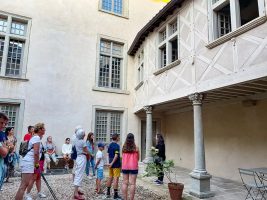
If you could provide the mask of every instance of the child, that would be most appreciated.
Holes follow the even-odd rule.
[[[103,178],[103,172],[104,164],[103,153],[102,151],[104,150],[105,146],[102,142],[98,143],[98,151],[96,155],[96,163],[95,168],[97,171],[96,187],[96,191],[99,195],[101,192],[101,181]]]
[[[109,146],[108,149],[109,168],[109,178],[107,182],[107,198],[110,198],[111,194],[111,187],[113,181],[114,196],[114,199],[118,199],[116,200],[122,199],[118,194],[118,186],[121,169],[120,152],[120,145],[118,144],[120,140],[119,135],[115,133],[113,134],[112,135],[112,141]]]

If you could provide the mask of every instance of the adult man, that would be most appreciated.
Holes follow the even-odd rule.
[[[24,141],[29,141],[33,135],[34,133],[34,127],[32,126],[28,126],[28,132],[29,133],[25,134],[24,139]]]
[[[8,118],[4,113],[0,112],[0,191],[3,184],[5,176],[5,168],[4,159],[8,153],[10,151],[14,148],[13,144],[6,143],[6,137],[4,132],[3,131],[6,126],[8,122]]]
[[[107,183],[107,198],[110,198],[110,191],[113,180],[114,181],[113,185],[114,193],[114,199],[121,199],[121,198],[118,194],[118,186],[121,169],[120,152],[120,145],[118,144],[119,140],[119,135],[115,133],[113,134],[112,135],[112,141],[109,145],[108,150],[109,170],[109,179]]]

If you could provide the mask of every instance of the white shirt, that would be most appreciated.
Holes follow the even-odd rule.
[[[100,158],[100,161],[97,167],[99,170],[99,168],[103,168],[104,166],[103,152],[99,150],[98,151],[96,155],[96,163]]]
[[[39,158],[41,157],[42,149],[41,141],[39,136],[37,135],[36,135],[32,137],[29,142],[28,146],[28,150],[31,149],[25,156],[22,160],[29,162],[35,163],[34,162],[34,152],[33,145],[37,143],[40,143],[39,154]]]
[[[70,144],[63,144],[62,149],[62,154],[71,154],[72,150],[72,145]]]

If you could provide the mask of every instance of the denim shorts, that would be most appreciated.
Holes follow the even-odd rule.
[[[122,170],[122,173],[125,174],[137,175],[138,174],[138,170]]]
[[[97,179],[102,180],[104,177],[104,172],[103,168],[99,168],[98,170],[97,168]]]

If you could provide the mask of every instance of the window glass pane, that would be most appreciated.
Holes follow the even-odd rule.
[[[20,71],[22,62],[22,54],[24,43],[20,41],[16,40],[10,40],[9,44],[8,53],[7,63],[6,70],[6,75],[13,76],[18,76],[20,75]]]
[[[102,9],[104,10],[111,11],[112,9],[112,0],[102,0]]]
[[[100,45],[100,52],[103,53],[110,54],[111,52],[111,42],[101,40]]]
[[[171,62],[173,62],[178,59],[178,42],[176,37],[174,40],[170,42],[171,46]]]
[[[109,72],[110,68],[109,67],[110,57],[108,56],[102,56],[101,54],[100,58],[100,62],[99,75],[99,81],[98,86],[101,87],[109,87]]]
[[[114,13],[118,14],[122,14],[122,0],[114,0]]]
[[[0,105],[0,111],[6,114],[8,117],[9,118],[7,127],[14,127],[15,129],[16,125],[16,120],[18,107],[17,105],[1,104]]]
[[[97,111],[96,114],[96,126],[95,124],[96,130],[95,129],[96,136],[96,140],[97,142],[101,141],[104,142],[108,142],[106,141],[107,139],[107,124],[108,116],[107,118],[108,113],[106,112],[101,111]]]
[[[7,26],[7,19],[1,18],[0,19],[0,32],[6,32]]]
[[[217,14],[218,14],[218,27],[219,37],[224,35],[230,32],[231,32],[231,23],[230,8],[230,4],[227,5],[220,10],[219,10]]]
[[[120,78],[121,74],[120,76],[121,70],[120,71],[121,66],[120,68],[121,64],[121,59],[119,58],[113,58],[112,61],[112,67],[111,82],[111,87],[114,88],[118,88],[119,90],[120,86]]]
[[[114,43],[113,42],[112,53],[112,54],[116,56],[117,55],[118,56],[122,56],[122,45]]]
[[[26,24],[24,23],[13,21],[12,20],[11,29],[11,33],[17,35],[25,36],[26,32]]]
[[[166,46],[165,46],[161,48],[160,49],[160,54],[161,58],[160,56],[161,62],[161,67],[167,66],[166,65],[167,61],[166,60]]]
[[[241,25],[243,25],[249,22],[258,17],[259,17],[258,2],[259,1],[253,0],[249,0],[243,1],[245,0],[239,0],[240,8],[241,21]]]
[[[164,41],[166,38],[166,28],[164,31],[160,32],[160,42]]]
[[[111,112],[111,121],[110,125],[111,123],[110,132],[110,136],[111,138],[112,134],[116,133],[117,134],[120,136],[121,132],[121,113],[117,112]]]
[[[170,35],[174,34],[177,30],[177,22],[175,21],[174,23],[170,24]]]
[[[4,37],[0,37],[0,72],[1,70],[2,61],[3,57],[4,45],[5,38]]]

